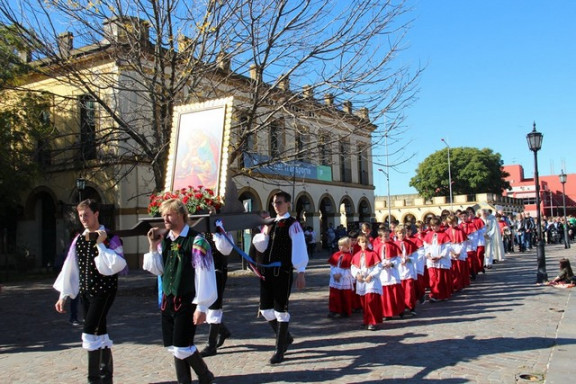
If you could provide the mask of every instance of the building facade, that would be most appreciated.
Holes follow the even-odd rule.
[[[402,223],[413,223],[417,221],[421,221],[425,222],[429,217],[436,216],[440,216],[443,211],[447,210],[452,212],[458,210],[463,210],[469,207],[474,207],[476,210],[480,208],[489,208],[494,212],[501,211],[510,216],[523,211],[524,207],[521,200],[513,198],[490,193],[481,193],[483,194],[465,195],[455,195],[451,204],[449,197],[445,196],[438,196],[428,200],[423,198],[416,194],[398,195],[390,196],[390,205],[388,205],[388,196],[376,196],[375,201],[375,221],[383,223],[389,221],[389,217]]]
[[[559,175],[551,175],[539,176],[540,187],[541,215],[548,217],[556,217],[564,215],[564,199],[566,203],[566,214],[576,216],[576,174],[566,174],[566,181],[563,187]],[[522,201],[526,212],[530,212],[533,217],[536,217],[536,190],[534,178],[526,178],[524,174],[524,168],[520,165],[504,165],[502,169],[510,175],[505,179],[510,183],[511,187],[508,191],[504,191],[504,196],[513,197]]]
[[[154,175],[150,164],[128,154],[134,139],[107,140],[103,145],[99,139],[112,133],[117,121],[106,111],[113,108],[140,138],[153,134],[148,122],[154,118],[154,107],[139,96],[140,88],[126,64],[102,54],[107,49],[113,49],[113,44],[73,48],[71,35],[63,34],[63,41],[68,59],[81,61],[92,84],[98,84],[98,74],[104,74],[121,85],[111,90],[107,86],[96,87],[98,98],[83,88],[71,83],[65,73],[43,76],[34,74],[27,77],[24,84],[28,90],[46,93],[50,100],[49,118],[59,136],[53,140],[44,157],[42,177],[35,181],[35,187],[22,193],[21,214],[18,218],[14,241],[33,255],[35,267],[58,266],[72,238],[79,229],[73,206],[81,199],[94,198],[102,203],[101,222],[113,229],[129,229],[147,215],[148,196],[154,191]],[[374,216],[374,188],[372,180],[371,134],[376,128],[370,121],[366,110],[353,111],[351,101],[336,107],[332,95],[318,101],[308,88],[301,92],[291,91],[285,83],[278,93],[270,93],[268,106],[263,107],[254,126],[263,125],[243,146],[243,155],[228,164],[229,171],[246,211],[273,211],[271,201],[273,192],[284,190],[293,196],[292,213],[321,235],[330,223],[335,226],[353,221],[371,221]],[[204,97],[187,98],[188,88],[183,87],[180,103],[197,102],[219,97],[234,97],[233,126],[230,139],[232,147],[239,136],[246,107],[251,97],[249,86],[259,75],[255,72],[247,76],[236,74],[215,80],[213,76],[202,81],[200,86],[207,90]],[[146,238],[124,238],[124,251],[131,268],[140,267],[141,255],[149,250]],[[281,111],[273,107],[287,95],[294,101]],[[104,27],[113,35],[122,31],[110,19]],[[97,99],[108,100],[106,108],[97,103]],[[253,159],[268,160],[265,168]],[[231,71],[225,62],[218,71]],[[29,63],[33,65],[50,65],[45,63]]]

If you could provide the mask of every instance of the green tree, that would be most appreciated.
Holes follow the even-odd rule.
[[[482,149],[467,147],[458,147],[450,149],[450,158],[451,164],[450,169],[453,195],[481,193],[500,193],[505,189],[510,188],[510,184],[503,179],[509,175],[501,169],[501,155],[486,148]],[[422,197],[429,198],[436,196],[445,196],[449,194],[448,147],[429,155],[418,167],[415,175],[410,182],[410,186],[414,187]]]

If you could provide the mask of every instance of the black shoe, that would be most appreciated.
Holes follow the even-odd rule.
[[[214,323],[209,325],[209,333],[208,340],[206,346],[200,353],[201,357],[206,357],[213,356],[217,354],[217,338],[220,332],[221,324]]]
[[[367,326],[367,330],[374,331],[378,330],[377,329],[376,325],[371,324]]]
[[[200,355],[203,357],[208,357],[213,356],[217,354],[217,348],[213,345],[207,344],[204,349],[200,352]]]

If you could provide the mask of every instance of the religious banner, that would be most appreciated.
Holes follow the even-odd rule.
[[[174,107],[173,129],[171,137],[165,189],[169,191],[173,191],[185,188],[202,186],[204,188],[213,190],[215,195],[224,197],[225,192],[227,164],[228,158],[226,149],[229,145],[233,103],[233,97]]]

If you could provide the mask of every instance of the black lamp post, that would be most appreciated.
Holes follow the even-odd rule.
[[[82,201],[82,192],[85,190],[86,186],[86,180],[82,177],[80,177],[76,179],[76,187],[78,191],[79,198],[79,202]]]
[[[562,185],[563,205],[563,211],[564,221],[563,225],[564,241],[565,248],[570,248],[570,240],[568,237],[567,221],[566,212],[566,205],[565,188],[565,184],[567,180],[567,175],[563,172],[565,171],[561,170],[561,174],[559,175],[560,181]]]
[[[543,134],[536,131],[536,124],[534,122],[532,131],[526,135],[528,144],[530,150],[534,152],[534,170],[535,186],[536,198],[537,220],[537,262],[538,266],[537,275],[537,283],[542,283],[548,280],[546,269],[546,265],[544,243],[542,236],[541,216],[540,205],[540,190],[538,168],[537,152],[541,149],[543,138]]]

